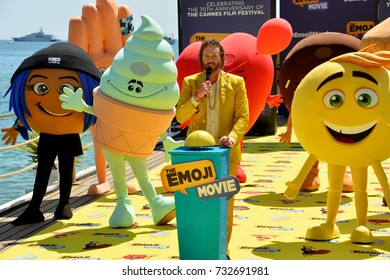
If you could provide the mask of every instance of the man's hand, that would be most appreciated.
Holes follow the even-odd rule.
[[[86,51],[90,56],[99,70],[103,71],[110,66],[115,55],[124,46],[126,41],[129,37],[134,28],[132,20],[131,11],[129,7],[125,5],[121,5],[117,6],[114,0],[96,0],[96,6],[89,2],[83,6],[81,17],[71,17],[69,24],[68,42],[77,45]]]
[[[229,136],[224,136],[220,138],[219,143],[221,146],[228,147],[233,147],[235,144]]]

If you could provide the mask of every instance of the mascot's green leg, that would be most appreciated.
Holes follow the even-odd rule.
[[[128,193],[126,181],[126,169],[125,165],[124,156],[117,154],[104,150],[104,153],[108,163],[111,172],[113,177],[114,184],[114,188],[117,198],[116,206],[109,220],[109,224],[111,228],[118,228],[131,227],[134,223],[135,217],[134,210],[132,205],[131,200],[128,196]]]
[[[153,220],[156,225],[161,225],[166,224],[176,217],[176,215],[174,199],[169,197],[164,197],[161,195],[157,195],[156,191],[148,174],[147,165],[147,159],[145,158],[126,157],[127,160],[133,171],[141,189],[143,194],[147,200],[151,209]]]

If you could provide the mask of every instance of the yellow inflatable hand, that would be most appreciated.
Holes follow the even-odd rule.
[[[115,55],[124,45],[133,30],[132,16],[130,8],[125,5],[116,5],[115,0],[96,0],[96,6],[91,3],[85,4],[82,9],[82,17],[71,17],[69,24],[68,42],[77,45],[84,49],[88,53],[95,63],[95,64],[102,72],[110,66]]]
[[[123,47],[130,36],[133,29],[132,14],[130,8],[125,5],[116,5],[115,0],[96,0],[96,5],[89,3],[85,4],[82,9],[82,17],[74,16],[69,20],[68,42],[77,45],[86,51],[92,59],[99,70],[103,73],[107,68],[111,66],[113,59],[117,52]],[[99,195],[110,191],[110,187],[106,179],[106,160],[100,146],[94,141],[95,162],[98,180],[98,184],[92,184],[88,191],[88,195]],[[128,183],[128,193],[132,194],[137,192],[136,188],[132,184]],[[95,135],[95,126],[91,126],[91,134]]]

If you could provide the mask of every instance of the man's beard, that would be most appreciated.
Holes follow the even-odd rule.
[[[212,63],[210,64],[203,64],[202,67],[203,65],[203,70],[206,70],[209,66],[212,70],[212,73],[217,72],[219,71],[221,67],[220,68],[221,64],[220,63],[214,64],[216,63]]]

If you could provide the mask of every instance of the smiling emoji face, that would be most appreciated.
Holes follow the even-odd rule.
[[[55,134],[79,133],[83,131],[84,113],[62,109],[59,97],[63,92],[63,88],[67,87],[75,91],[76,89],[81,87],[80,78],[76,71],[64,69],[33,69],[28,77],[25,89],[25,100],[27,108],[31,116],[26,115],[26,119],[29,125],[34,131]]]
[[[389,71],[380,65],[382,60],[374,54],[362,53],[350,53],[338,57],[315,68],[305,76],[297,88],[292,105],[292,118],[294,130],[300,142],[305,150],[316,156],[318,160],[334,164],[346,166],[369,166],[374,161],[382,161],[390,156],[390,146],[387,142],[390,136],[390,119],[389,108],[390,104]]]

